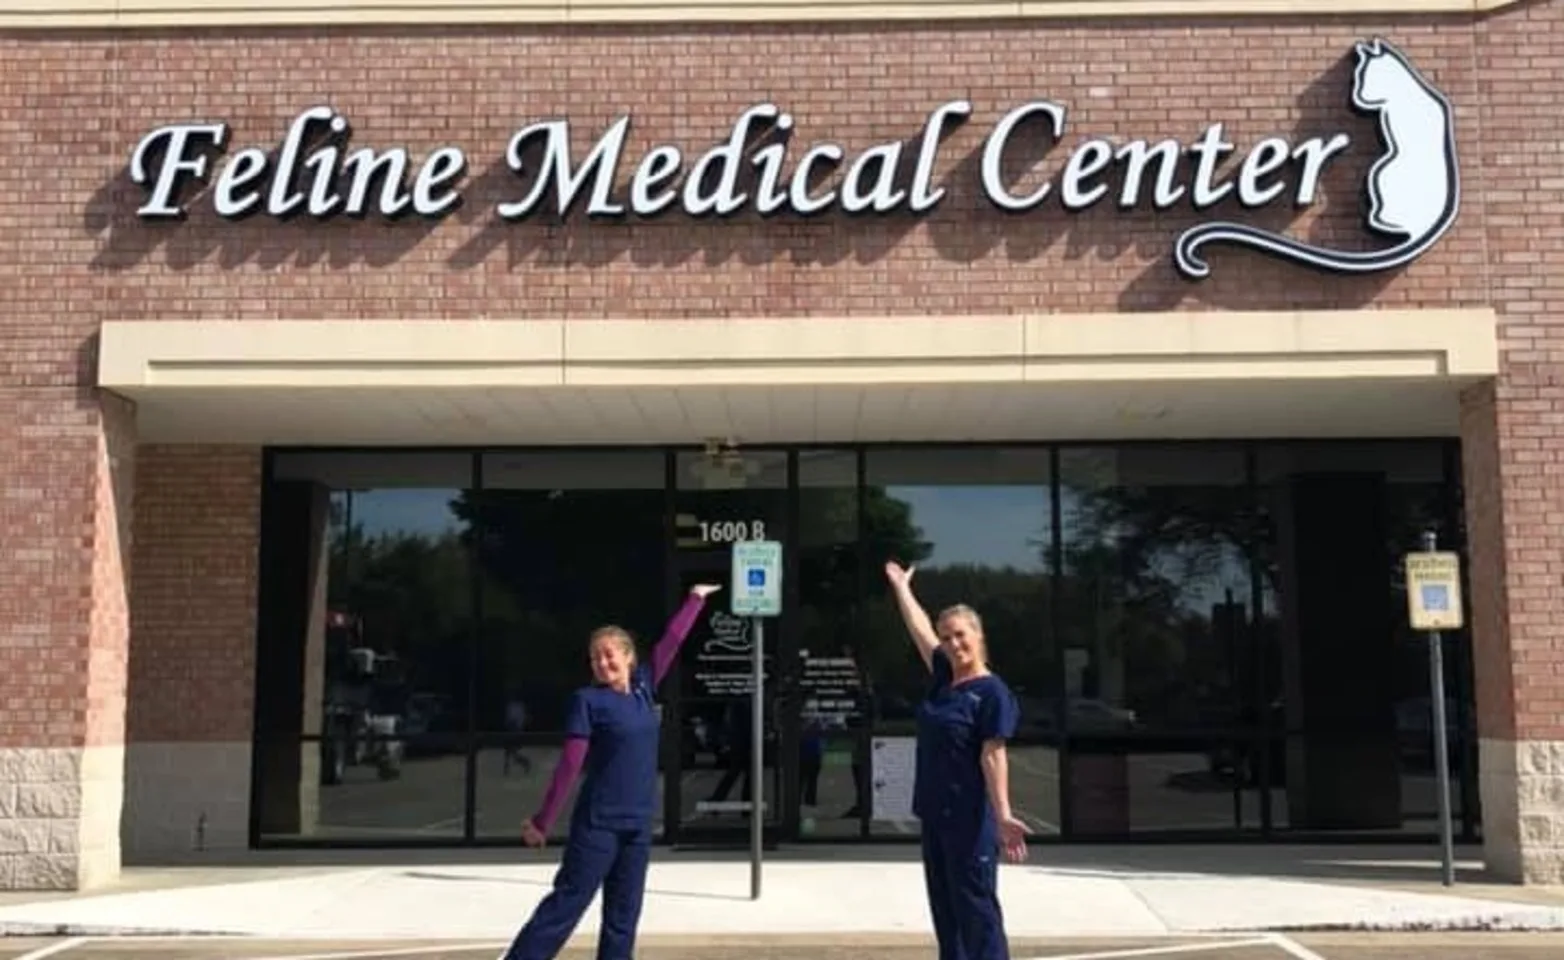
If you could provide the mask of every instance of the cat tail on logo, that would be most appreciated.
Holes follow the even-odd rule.
[[[1179,236],[1174,249],[1175,265],[1191,280],[1209,276],[1211,268],[1200,252],[1210,243],[1224,243],[1258,250],[1295,262],[1345,273],[1369,273],[1397,268],[1410,263],[1436,243],[1455,222],[1460,202],[1459,170],[1454,137],[1453,108],[1444,94],[1427,81],[1399,50],[1380,37],[1353,45],[1357,57],[1351,103],[1360,112],[1377,114],[1382,153],[1369,170],[1366,180],[1368,226],[1379,234],[1402,239],[1387,249],[1360,252],[1338,251],[1298,241],[1282,234],[1235,222],[1216,222],[1193,227]]]

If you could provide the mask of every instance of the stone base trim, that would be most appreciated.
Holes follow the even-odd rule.
[[[126,797],[123,822],[125,857],[132,862],[147,862],[173,855],[183,856],[203,850],[228,850],[248,848],[252,748],[250,742],[225,742],[205,743],[157,742],[130,744],[126,756]]]
[[[1479,779],[1482,808],[1484,854],[1489,874],[1496,879],[1514,883],[1551,885],[1564,884],[1564,741],[1517,741],[1482,739],[1479,746]]]
[[[120,869],[119,825],[123,801],[124,750],[118,746],[83,748],[0,748],[0,890],[31,891],[86,890],[116,880]]]

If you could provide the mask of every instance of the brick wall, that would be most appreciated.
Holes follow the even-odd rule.
[[[788,315],[1497,305],[1503,316],[1504,374],[1489,394],[1475,390],[1466,402],[1467,476],[1474,549],[1480,722],[1485,738],[1564,739],[1558,621],[1564,482],[1551,468],[1564,415],[1558,311],[1564,231],[1550,110],[1557,97],[1564,4],[1543,1],[1484,18],[1201,20],[584,29],[254,30],[0,37],[9,77],[0,105],[22,136],[0,137],[0,261],[10,274],[0,288],[0,400],[17,415],[0,422],[0,558],[16,583],[0,595],[0,746],[112,740],[113,670],[86,655],[94,632],[111,633],[112,603],[89,625],[88,584],[113,578],[112,557],[84,548],[108,535],[99,489],[97,405],[77,391],[91,376],[83,355],[106,318],[421,318]],[[1169,264],[1172,240],[1197,218],[1185,206],[1160,214],[1098,208],[1068,215],[1054,199],[1025,217],[1002,217],[976,193],[976,148],[1003,110],[1046,96],[1070,107],[1069,144],[1084,136],[1194,139],[1215,120],[1243,150],[1262,137],[1353,133],[1355,149],[1326,173],[1322,203],[1310,210],[1218,211],[1344,247],[1362,243],[1358,189],[1375,149],[1372,123],[1347,111],[1351,43],[1374,34],[1390,36],[1458,106],[1465,202],[1459,225],[1423,260],[1399,274],[1329,279],[1262,258],[1216,250],[1211,279],[1190,285]],[[696,152],[723,138],[742,108],[771,98],[798,118],[792,164],[808,143],[834,139],[851,151],[918,135],[929,110],[957,96],[973,100],[974,120],[943,143],[937,176],[951,191],[932,216],[696,223],[678,216],[627,225],[496,223],[492,206],[521,192],[501,163],[509,135],[531,120],[570,117],[579,153],[624,111],[634,114],[626,156],[665,142]],[[139,456],[128,733],[132,741],[248,737],[254,594],[254,451],[147,449]],[[142,194],[124,175],[135,140],[162,122],[228,119],[236,146],[276,146],[296,112],[324,101],[354,121],[357,145],[410,148],[416,161],[440,145],[459,144],[472,160],[462,211],[442,224],[217,222],[203,205],[184,223],[148,225],[133,216]],[[1055,176],[1067,151],[1056,149],[1038,176]]]
[[[42,159],[69,148],[92,158],[71,166],[52,217],[18,226],[35,234],[91,238],[91,249],[64,269],[108,277],[114,315],[131,318],[291,317],[682,316],[922,313],[1164,309],[1478,304],[1484,300],[1481,192],[1472,190],[1463,222],[1427,259],[1403,275],[1315,281],[1299,269],[1225,252],[1212,279],[1191,286],[1171,270],[1171,242],[1193,213],[1064,212],[1055,199],[1028,216],[1007,219],[977,194],[976,149],[1001,113],[1036,97],[1055,97],[1070,106],[1068,142],[1084,135],[1195,139],[1215,119],[1242,149],[1275,133],[1303,138],[1348,129],[1363,147],[1329,168],[1323,203],[1296,226],[1317,240],[1361,245],[1358,186],[1376,150],[1372,121],[1354,116],[1347,105],[1353,40],[1384,29],[1459,103],[1476,98],[1472,31],[1459,22],[1285,24],[1258,20],[1245,23],[925,25],[420,31],[416,40],[391,31],[128,35],[114,43],[85,36],[80,44],[14,44],[8,53],[20,76],[70,72],[70,93],[54,92],[37,153],[12,151],[10,177],[42,177]],[[691,156],[725,137],[740,110],[771,97],[798,119],[790,165],[809,141],[837,140],[850,150],[918,136],[928,111],[956,96],[974,101],[974,119],[943,144],[938,175],[952,186],[940,210],[920,222],[904,217],[694,223],[681,215],[626,226],[495,223],[493,205],[523,192],[502,161],[510,135],[531,120],[569,117],[580,152],[625,110],[633,113],[625,171],[654,142],[676,142]],[[461,212],[442,224],[218,222],[203,205],[184,224],[146,225],[132,216],[143,195],[123,175],[137,138],[164,122],[221,118],[233,122],[233,145],[277,146],[296,112],[321,102],[337,106],[355,125],[355,145],[408,146],[415,161],[449,143],[466,149],[472,166]],[[1061,148],[1021,188],[1060,171],[1066,151]],[[1297,214],[1283,202],[1257,219],[1277,226]],[[1041,152],[1037,137],[1016,155]]]
[[[94,585],[99,534],[95,518],[99,492],[99,416],[91,394],[56,387],[0,390],[0,531],[0,570],[5,571],[6,587],[0,591],[0,747],[79,747],[87,741],[89,705],[86,696],[94,631]]]
[[[130,656],[128,732],[129,742],[248,742],[253,711],[260,474],[260,451],[249,448],[145,445],[138,456],[131,619],[135,641]]]
[[[1564,66],[1564,4],[1534,3],[1479,24],[1476,62],[1483,74],[1479,140],[1473,156],[1488,171],[1489,191],[1484,213],[1490,252],[1488,267],[1492,302],[1501,313],[1502,375],[1496,387],[1495,414],[1486,425],[1495,431],[1496,476],[1484,478],[1500,490],[1504,514],[1489,529],[1502,536],[1503,553],[1482,573],[1504,585],[1507,627],[1482,639],[1483,652],[1511,681],[1509,694],[1488,698],[1496,732],[1510,728],[1518,740],[1564,741],[1564,645],[1558,632],[1564,613],[1560,574],[1564,560],[1564,390],[1564,178],[1552,116],[1559,98],[1560,68]]]
[[[1475,150],[1467,157],[1465,216],[1423,261],[1398,275],[1315,279],[1297,268],[1235,252],[1215,251],[1214,276],[1196,285],[1178,278],[1169,262],[1173,238],[1197,217],[1185,208],[1155,214],[1100,207],[1071,215],[1053,199],[1025,217],[1003,217],[977,193],[977,148],[1001,113],[1040,96],[1069,106],[1068,144],[1083,136],[1195,139],[1214,120],[1242,151],[1267,135],[1313,136],[1348,130],[1359,145],[1327,171],[1321,204],[1300,214],[1285,205],[1240,218],[1292,229],[1323,243],[1362,244],[1358,189],[1376,149],[1372,124],[1347,109],[1353,41],[1385,32],[1472,117],[1480,88],[1473,26],[1459,18],[1394,21],[1006,23],[565,29],[332,30],[97,34],[0,38],[12,78],[5,110],[34,135],[0,141],[0,186],[30,202],[0,209],[0,245],[23,270],[3,331],[26,365],[8,367],[9,381],[54,382],[78,370],[75,353],[105,319],[688,316],[1299,308],[1483,304],[1488,299],[1484,191]],[[521,183],[501,163],[509,136],[530,120],[568,116],[580,151],[623,111],[632,113],[627,165],[654,143],[677,143],[691,155],[723,138],[744,107],[771,98],[798,118],[790,165],[808,143],[835,139],[850,151],[918,135],[930,109],[958,96],[972,99],[975,117],[942,144],[937,175],[950,192],[930,217],[700,222],[677,216],[626,225],[496,223],[493,204],[520,196]],[[297,111],[324,101],[355,123],[355,145],[410,148],[415,162],[440,145],[460,144],[471,160],[463,210],[442,224],[218,222],[202,204],[185,223],[147,225],[133,214],[143,195],[125,174],[137,138],[164,122],[219,118],[233,123],[233,146],[276,146]],[[174,614],[192,543],[167,541],[179,550],[136,580],[138,639],[212,659],[240,648],[199,643],[248,618],[253,597],[238,590],[201,638],[151,635],[198,628]],[[212,493],[188,487],[173,453],[145,454],[149,488],[137,526],[139,563],[158,563],[148,538],[195,536],[163,529],[189,511],[214,510]],[[132,685],[163,693],[156,650],[132,670]],[[1058,148],[1016,191],[1058,174],[1067,150]],[[174,732],[132,709],[132,737],[162,737]],[[1023,161],[1043,153],[1035,138],[1016,147]],[[238,720],[222,719],[223,737],[240,729]]]
[[[1461,428],[1469,582],[1474,666],[1480,735],[1490,738],[1514,739],[1516,735],[1514,675],[1510,658],[1510,611],[1505,579],[1506,530],[1504,481],[1499,470],[1502,461],[1495,383],[1488,383],[1469,389],[1463,396]]]
[[[127,583],[132,539],[132,522],[136,452],[135,412],[132,404],[111,395],[100,396],[101,428],[98,439],[93,516],[94,541],[92,583],[91,645],[87,664],[87,746],[117,746],[124,743],[126,706],[126,675],[130,630]]]

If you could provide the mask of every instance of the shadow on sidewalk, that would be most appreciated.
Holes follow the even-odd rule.
[[[1438,851],[1420,846],[1356,846],[1208,845],[1100,846],[1084,845],[1035,845],[1026,864],[1008,869],[1039,869],[1059,875],[1124,880],[1193,877],[1255,877],[1302,881],[1439,887]],[[423,849],[292,849],[212,851],[127,863],[129,870],[154,871],[166,868],[259,871],[281,868],[292,870],[397,867],[512,865],[552,865],[558,862],[558,850],[535,851],[512,848]],[[764,858],[768,864],[917,863],[920,855],[916,846],[830,846],[818,845],[769,850]],[[748,862],[747,850],[658,848],[654,852],[654,864]],[[1459,884],[1487,884],[1504,891],[1523,889],[1487,876],[1480,846],[1457,847]]]
[[[552,887],[552,881],[530,880],[525,878],[478,876],[417,870],[400,871],[400,876],[412,879],[429,880],[441,882],[466,882],[490,884],[506,884],[530,887],[536,889],[548,889]],[[645,890],[646,894],[679,899],[690,899],[712,901],[748,902],[750,897],[729,894],[668,890],[650,886]]]

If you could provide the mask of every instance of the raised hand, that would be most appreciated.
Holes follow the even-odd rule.
[[[894,561],[888,561],[885,566],[885,574],[887,579],[893,587],[909,587],[916,567],[911,566],[903,567]]]
[[[720,584],[697,584],[690,589],[691,594],[701,598],[705,598],[723,589]]]
[[[546,844],[546,837],[538,828],[532,819],[527,819],[522,826],[522,837],[525,844],[530,847],[540,848]]]

